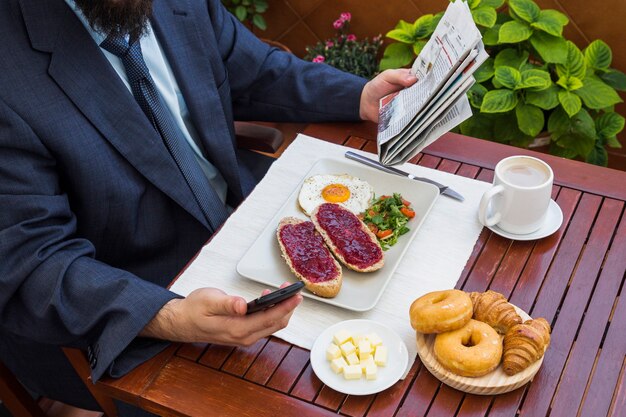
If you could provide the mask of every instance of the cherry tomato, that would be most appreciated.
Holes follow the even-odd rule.
[[[386,229],[388,230],[379,230],[376,234],[377,237],[381,239],[384,239],[392,235],[393,231],[390,229]]]
[[[411,218],[415,217],[415,212],[411,209],[407,207],[404,207],[400,208],[401,213],[405,215],[406,217]]]

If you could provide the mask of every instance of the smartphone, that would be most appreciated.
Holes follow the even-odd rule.
[[[297,294],[304,286],[303,282],[300,281],[283,288],[280,288],[266,295],[260,297],[247,303],[247,310],[246,314],[250,314],[258,311],[267,309],[272,307],[278,303],[287,299]]]

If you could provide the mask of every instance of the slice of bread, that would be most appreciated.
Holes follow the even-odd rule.
[[[351,269],[360,272],[371,272],[382,268],[384,264],[383,252],[376,237],[366,225],[353,213],[340,205],[331,203],[324,203],[317,207],[311,214],[311,220],[330,249],[339,261]],[[327,226],[327,222],[323,220],[327,216],[332,217],[333,229]],[[350,239],[350,247],[345,247],[342,242]],[[355,240],[359,247],[355,248]]]
[[[305,284],[305,288],[314,294],[327,298],[335,297],[339,293],[342,283],[342,270],[340,265],[325,245],[323,240],[310,221],[301,220],[294,217],[286,217],[280,221],[276,234],[283,258],[292,272]],[[304,254],[309,259],[296,259],[295,257]],[[315,253],[319,255],[314,262],[305,262],[313,259]]]

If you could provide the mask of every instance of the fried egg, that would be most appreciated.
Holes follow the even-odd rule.
[[[299,204],[304,212],[309,216],[317,206],[326,202],[339,204],[356,214],[362,213],[368,208],[374,195],[372,186],[368,183],[356,177],[346,174],[338,175],[327,174],[311,176],[305,180],[300,191],[298,199]]]

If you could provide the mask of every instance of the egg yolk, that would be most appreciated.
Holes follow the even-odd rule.
[[[335,203],[339,203],[344,202],[350,198],[350,191],[345,185],[339,184],[330,184],[323,188],[322,192],[322,196],[325,201]]]

